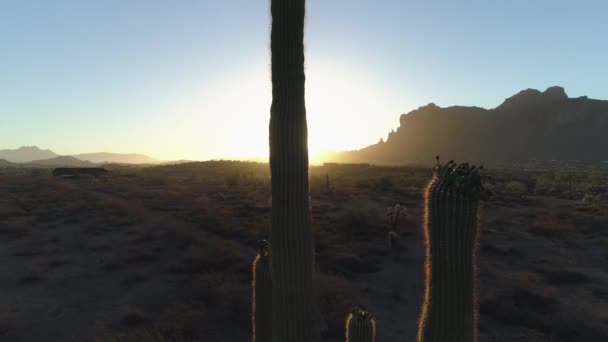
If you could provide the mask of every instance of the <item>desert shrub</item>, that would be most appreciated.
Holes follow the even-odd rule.
[[[329,269],[344,276],[349,279],[357,275],[368,273],[374,273],[379,271],[382,269],[381,264],[377,258],[366,258],[355,255],[340,255],[330,259],[329,264]]]
[[[231,267],[239,264],[245,262],[244,258],[240,252],[241,247],[236,242],[229,240],[223,240],[207,246],[191,246],[186,252],[183,259],[183,266],[186,271],[194,272],[213,271],[224,271]]]
[[[164,237],[168,240],[178,244],[182,247],[187,247],[193,245],[199,245],[202,243],[200,237],[200,233],[195,228],[190,225],[177,221],[169,219],[165,219],[160,222],[159,226],[165,228]]]
[[[317,302],[327,324],[328,329],[327,334],[327,338],[344,339],[344,322],[346,315],[354,304],[361,304],[361,295],[357,289],[348,281],[335,275],[322,273],[318,275],[317,282],[318,289],[317,292]]]
[[[4,221],[0,221],[0,235],[4,235],[16,238],[21,238],[29,234],[29,230],[32,226],[29,217],[19,216],[17,217],[12,217]]]
[[[372,187],[375,191],[384,192],[389,191],[394,189],[394,183],[391,178],[390,179],[387,175],[377,179],[373,182]]]
[[[40,282],[45,280],[48,278],[47,271],[43,269],[31,269],[19,277],[18,282],[18,284],[23,285],[25,285]]]
[[[360,179],[355,182],[355,186],[359,189],[369,189],[372,185],[369,180],[365,179]]]
[[[568,224],[562,220],[556,210],[551,210],[542,215],[540,215],[530,228],[529,227],[528,231],[534,234],[547,237],[560,238],[565,237],[567,233],[573,230],[572,225]]]
[[[541,268],[537,270],[542,276],[545,282],[555,284],[578,284],[586,282],[590,280],[589,276],[581,272],[573,270],[566,269],[550,268]]]
[[[142,273],[137,271],[131,271],[121,280],[121,284],[126,287],[131,287],[146,280],[146,276]]]
[[[11,314],[7,312],[0,312],[0,336],[2,336],[6,334],[11,330],[15,323],[15,317]]]
[[[601,196],[599,195],[595,195],[588,193],[583,196],[581,203],[584,207],[594,209],[598,209],[601,205]]]
[[[240,173],[234,173],[224,176],[224,180],[225,184],[229,186],[234,187],[238,186],[241,180],[241,176]]]
[[[213,312],[214,320],[213,324],[226,325],[238,324],[238,326],[246,326],[250,313],[250,283],[244,282],[220,272],[211,271],[202,274],[199,279],[196,297],[205,307],[209,312]]]
[[[358,237],[364,237],[374,234],[375,228],[382,226],[383,219],[381,210],[375,202],[358,200],[347,204],[341,211],[337,219],[344,228],[345,231]]]
[[[147,250],[143,250],[140,248],[128,248],[125,255],[123,256],[122,261],[126,264],[138,264],[151,263],[157,259],[157,254],[151,251]]]
[[[527,189],[526,185],[522,182],[518,181],[509,181],[503,185],[503,189],[506,191],[518,194],[522,194],[527,193]]]
[[[310,175],[309,180],[310,189],[311,193],[326,193],[328,189],[327,186],[327,175],[323,174],[323,175],[320,174],[316,175]],[[329,184],[331,188],[333,188],[337,179],[336,175],[332,175],[329,180]]]
[[[165,186],[167,183],[167,179],[165,176],[159,175],[145,175],[147,176],[141,177],[142,181],[143,184],[147,186]]]
[[[535,194],[546,194],[550,193],[555,190],[553,178],[551,174],[541,174],[536,180],[534,191]]]
[[[129,308],[124,314],[121,320],[122,324],[126,326],[134,326],[143,323],[145,317],[144,316],[143,311],[137,308]]]
[[[527,272],[517,272],[509,274],[504,280],[505,286],[502,290],[488,287],[481,287],[480,304],[480,314],[490,316],[505,324],[529,328],[546,333],[551,332],[553,328],[553,318],[560,311],[557,293],[554,289],[545,285],[542,281],[542,277],[535,273]]]

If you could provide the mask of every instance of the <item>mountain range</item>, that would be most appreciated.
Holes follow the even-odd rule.
[[[455,106],[443,108],[432,103],[400,116],[399,128],[388,133],[388,139],[358,150],[333,153],[325,157],[326,161],[349,163],[369,163],[383,165],[416,164],[428,164],[433,162],[436,155],[443,156],[445,160],[467,161],[487,164],[519,162],[534,160],[588,161],[592,162],[608,160],[608,101],[592,99],[585,97],[569,98],[562,87],[555,86],[547,89],[543,92],[533,89],[524,90],[508,98],[496,108],[488,109],[477,107]]]
[[[400,116],[399,127],[389,133],[387,139],[361,149],[342,152],[325,152],[322,158],[328,162],[355,163],[368,163],[382,165],[420,164],[429,165],[437,154],[446,160],[451,159],[485,164],[559,160],[595,162],[608,161],[608,100],[590,99],[586,97],[570,98],[562,87],[555,86],[542,91],[528,88],[508,98],[494,109],[462,106],[440,107],[432,103]],[[164,162],[142,154],[91,153],[68,156],[62,156],[50,150],[42,150],[35,146],[23,146],[13,150],[0,150],[0,166],[9,166],[16,163],[34,166],[72,166],[83,167],[109,163],[128,164],[167,164],[183,162]]]
[[[163,162],[157,159],[141,154],[129,154],[107,153],[103,152],[99,153],[89,153],[70,156],[62,156],[48,149],[44,150],[34,146],[23,146],[16,149],[8,149],[0,150],[0,161],[3,161],[0,166],[8,166],[11,164],[24,164],[30,166],[62,166],[85,167],[108,163],[131,164],[159,164]]]

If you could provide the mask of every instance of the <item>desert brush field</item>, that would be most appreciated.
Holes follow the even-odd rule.
[[[114,166],[109,177],[68,179],[51,176],[50,170],[0,169],[0,340],[14,342],[63,341],[247,341],[251,334],[252,263],[261,239],[268,239],[270,226],[270,176],[267,163],[218,161],[140,168]],[[484,184],[494,195],[483,204],[478,262],[480,321],[480,340],[490,342],[543,341],[608,341],[608,171],[591,168],[564,172],[552,169],[531,171],[504,168],[484,170]],[[423,291],[424,249],[422,237],[423,191],[431,176],[430,167],[385,167],[329,164],[310,168],[310,186],[317,269],[315,276],[317,303],[322,314],[326,341],[344,341],[344,319],[352,305],[363,304],[377,315],[378,341],[414,341]],[[387,217],[387,211],[397,205],[401,214],[395,221]],[[389,243],[389,232],[398,238]]]

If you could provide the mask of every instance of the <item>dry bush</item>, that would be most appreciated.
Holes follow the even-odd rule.
[[[202,274],[198,279],[195,298],[203,307],[208,312],[213,314],[208,321],[209,326],[225,327],[234,325],[239,326],[248,326],[250,321],[251,307],[251,283],[242,281],[232,276],[227,276],[225,272],[218,272],[211,271]]]
[[[0,337],[1,337],[9,333],[15,323],[15,319],[14,315],[8,312],[0,312]]]
[[[344,339],[344,324],[347,314],[354,305],[367,303],[361,303],[362,299],[361,293],[348,281],[336,275],[321,273],[316,280],[318,290],[316,299],[320,310],[324,317],[328,327],[327,338],[335,338]]]
[[[541,274],[543,278],[546,283],[555,284],[579,284],[589,282],[590,280],[589,276],[581,272],[575,270],[559,268],[540,268],[536,271]]]
[[[136,248],[128,248],[126,255],[124,255],[122,259],[123,263],[127,264],[131,264],[150,263],[156,261],[158,257],[157,254],[151,251],[140,248],[134,249]]]
[[[46,265],[50,268],[56,268],[70,263],[70,260],[64,255],[60,255],[57,254],[50,256]]]
[[[524,182],[512,180],[514,181],[509,181],[501,185],[501,189],[507,192],[517,194],[527,194],[528,192],[528,187],[523,183]]]
[[[157,230],[163,232],[163,238],[178,244],[180,247],[185,248],[189,246],[199,246],[204,245],[202,241],[201,232],[191,225],[166,217],[156,224]]]
[[[542,280],[542,277],[535,273],[527,272],[517,272],[509,274],[502,282],[506,285],[500,289],[488,287],[481,287],[480,300],[480,311],[482,315],[487,315],[492,317],[504,324],[525,327],[546,333],[550,332],[553,328],[553,318],[560,310],[557,293],[554,289],[545,285]]]
[[[144,273],[137,271],[131,271],[121,280],[121,284],[126,287],[131,287],[142,282],[146,280],[146,277]]]
[[[28,235],[33,225],[28,217],[20,216],[15,216],[2,221],[0,221],[0,236],[7,236],[15,238],[22,238]]]
[[[349,279],[353,279],[358,275],[369,273],[374,273],[382,270],[381,263],[377,258],[369,257],[371,258],[366,258],[351,254],[342,254],[344,255],[333,256],[328,262],[327,268],[333,272],[340,274]]]
[[[336,219],[342,229],[341,234],[351,234],[355,237],[360,238],[365,238],[377,235],[383,226],[383,212],[380,206],[371,201],[356,200],[346,204],[340,211]]]
[[[559,238],[564,238],[567,234],[572,232],[574,227],[561,219],[559,214],[554,208],[539,217],[528,230],[530,232],[534,234],[546,237]]]
[[[225,271],[234,266],[246,262],[240,251],[242,247],[236,242],[229,240],[221,240],[221,241],[213,243],[205,247],[199,246],[190,247],[185,253],[183,258],[184,270],[191,272],[220,271]]]
[[[138,308],[128,308],[124,314],[121,319],[121,323],[126,326],[130,327],[142,324],[144,322],[145,318],[144,314],[142,310]]]
[[[27,271],[18,278],[17,283],[20,285],[26,285],[41,282],[48,279],[48,275],[47,270],[39,267],[40,268],[34,268]]]

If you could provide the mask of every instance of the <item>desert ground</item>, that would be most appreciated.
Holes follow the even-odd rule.
[[[194,163],[144,168],[111,167],[110,177],[65,179],[50,176],[50,170],[0,169],[0,340],[13,342],[54,341],[248,341],[251,329],[251,266],[260,239],[268,239],[270,203],[268,164],[223,161]],[[485,169],[485,184],[494,194],[483,206],[478,260],[480,321],[480,342],[549,341],[608,341],[608,171],[594,168],[564,172],[557,170],[526,171],[515,169]],[[414,341],[423,290],[423,241],[422,237],[423,191],[431,176],[430,167],[377,167],[365,165],[325,165],[310,169],[311,204],[317,264],[317,301],[326,326],[325,341],[344,341],[344,318],[354,304],[363,304],[377,315],[378,341]],[[397,204],[405,208],[406,215],[393,226],[387,222],[386,211]],[[391,249],[387,236],[392,229],[401,237]]]

